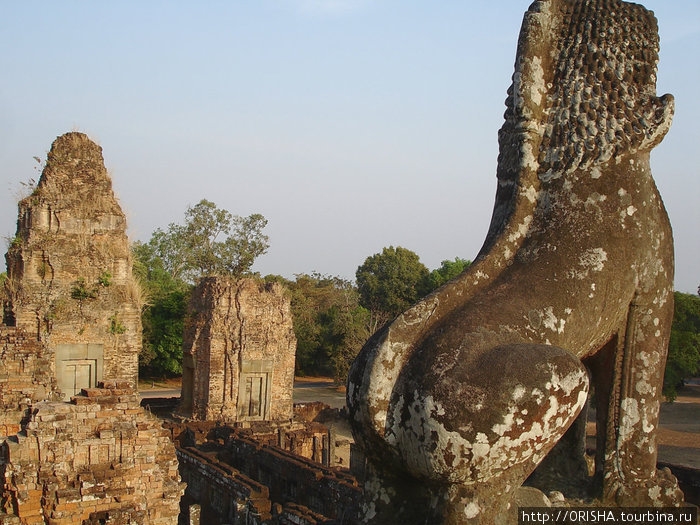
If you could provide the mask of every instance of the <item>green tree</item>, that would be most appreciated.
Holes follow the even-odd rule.
[[[150,244],[137,242],[132,245],[134,264],[134,274],[140,282],[146,298],[146,305],[142,313],[143,334],[142,351],[139,357],[140,375],[155,377],[175,376],[182,373],[182,344],[185,315],[192,287],[183,281],[175,278],[164,268],[163,262]]]
[[[431,291],[438,288],[450,280],[458,276],[471,265],[471,261],[457,257],[453,261],[447,260],[443,260],[440,267],[431,271],[429,276],[430,288]]]
[[[352,305],[335,305],[325,312],[320,319],[322,326],[322,340],[325,347],[325,352],[329,355],[332,366],[333,376],[337,383],[346,383],[350,366],[369,336],[369,326],[370,316],[369,311],[357,304]]]
[[[421,263],[417,254],[400,246],[395,248],[392,246],[383,248],[382,252],[368,257],[356,272],[356,279],[360,300],[360,304],[371,312],[371,331],[374,332],[378,327],[405,310],[412,304],[429,292],[431,288],[428,269]]]
[[[669,343],[669,350],[665,370],[663,394],[669,401],[673,401],[677,395],[677,388],[683,384],[683,380],[700,373],[700,297],[689,294],[674,292],[675,308]]]
[[[268,222],[261,214],[253,214],[247,217],[234,216],[226,210],[220,209],[212,202],[203,199],[197,205],[186,208],[184,225],[171,223],[165,231],[157,228],[149,242],[154,252],[162,261],[163,267],[175,279],[191,282],[202,276],[218,274],[239,277],[249,272],[255,259],[266,252],[269,246],[269,238],[261,232]]]
[[[247,217],[234,216],[226,210],[220,209],[212,202],[203,199],[197,205],[186,208],[184,225],[171,223],[166,230],[156,229],[148,243],[135,243],[133,247],[135,276],[140,280],[149,302],[142,313],[143,333],[143,349],[139,359],[142,373],[159,376],[179,374],[182,370],[182,341],[185,316],[193,282],[201,276],[217,274],[239,277],[249,272],[255,259],[266,252],[269,245],[268,237],[261,232],[268,222],[262,215],[254,214]]]
[[[359,305],[357,289],[348,281],[341,278],[314,273],[296,275],[296,281],[290,281],[278,276],[266,276],[265,281],[276,281],[285,285],[290,291],[294,329],[297,340],[296,373],[300,375],[326,375],[333,376],[337,382],[345,382],[350,365],[369,335],[369,312]]]
[[[328,369],[325,365],[326,360],[320,350],[320,327],[317,321],[318,310],[323,309],[322,293],[318,290],[319,286],[316,279],[305,275],[298,275],[296,282],[288,280],[280,276],[269,275],[264,278],[266,282],[273,281],[281,283],[290,291],[292,317],[294,330],[297,341],[295,373],[299,375],[328,375]]]

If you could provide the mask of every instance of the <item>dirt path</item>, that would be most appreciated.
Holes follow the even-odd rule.
[[[658,440],[659,460],[668,463],[679,465],[683,465],[700,469],[700,383],[685,385],[674,403],[663,403],[660,412],[660,426],[658,434]]]

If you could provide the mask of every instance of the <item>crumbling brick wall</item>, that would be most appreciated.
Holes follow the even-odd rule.
[[[226,421],[278,421],[292,419],[292,397],[296,344],[290,310],[290,300],[282,286],[276,283],[266,284],[251,278],[236,280],[220,277],[208,277],[201,280],[193,292],[183,341],[184,357],[181,414],[195,419]]]
[[[126,220],[112,190],[111,180],[105,168],[101,148],[81,133],[68,133],[54,140],[37,187],[31,195],[20,202],[16,236],[11,242],[6,256],[8,273],[4,322],[23,329],[44,343],[48,352],[55,356],[51,362],[65,399],[102,379],[125,379],[135,388],[138,374],[138,355],[141,345],[140,292],[132,276],[129,240],[126,235]],[[69,392],[67,375],[78,378],[78,387]]]
[[[185,515],[191,505],[196,504],[201,510],[201,521],[213,524],[279,524],[313,525],[325,523],[358,523],[361,489],[351,474],[345,469],[323,467],[318,463],[262,442],[273,438],[267,436],[249,435],[250,431],[210,425],[203,427],[196,423],[184,425],[172,425],[171,429],[177,438],[177,451],[182,477],[188,484],[182,507]]]
[[[12,435],[19,432],[22,419],[27,415],[31,405],[39,401],[57,399],[58,395],[55,379],[52,374],[51,362],[46,353],[43,345],[19,328],[0,325],[0,437]]]
[[[220,460],[268,487],[272,501],[277,502],[292,501],[328,518],[338,518],[342,516],[349,523],[356,522],[361,490],[353,476],[346,469],[325,467],[313,461],[277,447],[262,445],[255,439],[233,434],[227,441],[218,456]]]
[[[314,422],[294,422],[286,425],[262,424],[254,424],[250,427],[233,427],[219,422],[205,421],[192,421],[184,423],[176,423],[169,421],[163,425],[170,430],[172,440],[184,447],[209,441],[222,444],[233,436],[251,440],[260,446],[266,446],[279,448],[292,454],[326,466],[335,466],[334,460],[335,448],[334,443],[335,433],[323,424]]]
[[[269,498],[268,488],[212,457],[199,451],[194,447],[178,447],[177,454],[183,480],[188,486],[181,502],[181,512],[186,516],[189,512],[189,506],[194,503],[201,507],[201,523],[245,523],[253,525],[269,522],[272,503]]]
[[[334,448],[331,442],[331,435],[328,428],[320,423],[307,422],[302,425],[297,424],[289,428],[279,428],[265,432],[252,432],[248,434],[244,429],[235,433],[242,437],[248,437],[260,445],[265,445],[280,448],[295,455],[326,466],[330,465],[333,460]]]
[[[179,511],[179,500],[184,488],[180,482],[174,447],[167,432],[156,418],[140,408],[137,395],[127,384],[114,381],[105,384],[103,388],[88,389],[68,402],[42,402],[33,406],[31,418],[25,426],[25,431],[0,443],[0,481],[3,485],[1,508],[22,520],[23,525],[43,524],[62,525],[86,523],[134,523],[156,525],[175,525]],[[0,515],[1,520],[10,519]]]

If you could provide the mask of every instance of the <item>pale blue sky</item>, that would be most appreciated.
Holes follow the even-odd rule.
[[[107,166],[129,221],[131,238],[146,240],[154,229],[182,219],[185,207],[206,198],[240,216],[258,212],[269,218],[270,252],[256,262],[254,270],[291,276],[296,273],[316,271],[353,278],[356,267],[386,245],[400,245],[415,251],[430,269],[455,256],[473,258],[481,246],[491,214],[496,183],[497,131],[501,124],[521,20],[530,0],[471,1],[361,0],[131,1],[116,2],[0,0],[0,233],[14,235],[16,216],[15,196],[21,182],[35,176],[33,156],[43,157],[56,136],[75,129],[86,133],[102,145]],[[700,282],[700,125],[700,2],[696,0],[649,0],[642,3],[658,14],[662,43],[658,90],[676,95],[676,119],[668,136],[652,155],[654,173],[674,227],[677,260],[676,289],[693,293]]]

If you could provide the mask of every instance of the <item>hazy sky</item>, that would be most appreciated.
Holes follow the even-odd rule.
[[[497,136],[512,71],[519,27],[530,0],[469,1],[357,0],[121,1],[117,2],[0,0],[0,235],[14,236],[19,182],[38,177],[33,156],[44,158],[55,136],[74,130],[85,132],[101,146],[134,239],[147,240],[154,229],[182,219],[186,207],[206,198],[240,216],[260,212],[269,220],[270,251],[253,266],[258,272],[287,275],[315,271],[352,278],[358,265],[385,246],[400,245],[415,251],[430,269],[453,257],[474,258],[486,234],[496,187]],[[652,154],[653,171],[674,227],[676,254],[676,289],[693,293],[700,282],[700,2],[696,0],[646,0],[659,19],[662,44],[658,91],[676,96],[676,116],[670,134]]]

